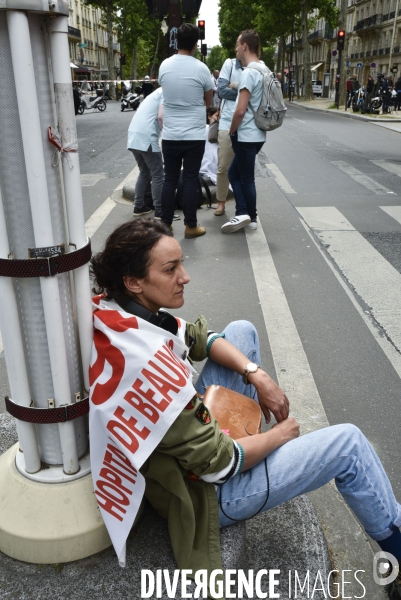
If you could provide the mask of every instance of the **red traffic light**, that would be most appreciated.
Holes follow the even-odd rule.
[[[346,32],[344,30],[340,30],[338,31],[337,40],[337,50],[341,51],[344,50],[345,40],[345,36]]]
[[[199,33],[199,38],[200,40],[204,40],[205,38],[205,20],[198,20],[197,25],[198,25]]]

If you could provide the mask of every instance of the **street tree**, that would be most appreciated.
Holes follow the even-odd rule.
[[[106,25],[108,40],[107,62],[108,68],[108,77],[111,81],[110,86],[110,94],[113,99],[115,99],[115,86],[114,81],[116,76],[114,62],[113,37],[113,30],[116,12],[118,7],[116,0],[91,0],[89,3],[103,11],[105,15]]]
[[[206,63],[210,71],[212,72],[217,69],[217,70],[221,70],[221,68],[228,55],[227,51],[223,49],[220,45],[212,47],[209,55],[206,61]]]

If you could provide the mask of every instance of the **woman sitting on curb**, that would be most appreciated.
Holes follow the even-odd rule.
[[[259,511],[269,510],[296,496],[319,488],[334,478],[337,488],[368,534],[385,551],[401,560],[401,507],[395,499],[389,480],[374,450],[358,428],[350,424],[331,426],[300,437],[300,426],[289,414],[289,402],[285,393],[260,366],[261,361],[258,335],[252,324],[246,321],[232,322],[221,334],[209,330],[202,316],[192,325],[159,309],[180,309],[184,303],[184,288],[190,279],[183,265],[182,249],[167,226],[149,219],[141,218],[119,226],[107,240],[104,250],[91,260],[97,293],[103,294],[94,299],[94,347],[90,375],[91,391],[90,427],[92,471],[99,505],[121,563],[125,562],[125,542],[144,494],[158,513],[167,519],[175,558],[180,569],[221,569],[219,527],[249,518]],[[268,422],[272,413],[278,422],[269,431],[234,441],[221,430],[198,396],[211,384],[218,384],[258,400]],[[207,357],[207,361],[194,388],[191,360],[200,361]],[[391,584],[390,598],[400,599],[400,583],[398,579]],[[121,466],[113,476],[105,466],[110,463],[112,454]],[[122,479],[123,468],[131,474]],[[110,487],[118,491],[111,496]]]

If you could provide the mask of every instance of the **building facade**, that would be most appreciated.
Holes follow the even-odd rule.
[[[395,81],[401,74],[401,0],[348,0],[345,48],[347,76],[356,75],[361,84],[365,84],[368,76],[376,77],[377,73],[392,75]],[[333,29],[322,19],[318,19],[314,29],[309,33],[308,40],[310,46],[312,79],[323,82],[324,74],[330,73],[330,89],[333,90],[338,64],[337,39],[338,29]],[[304,78],[303,64],[302,40],[294,40],[293,51],[293,77],[302,91],[302,82]],[[290,39],[287,39],[286,49],[287,63],[289,68]]]
[[[108,51],[108,36],[104,22],[104,14],[102,10],[89,4],[84,0],[69,0],[68,37],[69,42],[71,66],[73,70],[73,80],[97,80],[108,79],[107,55]],[[112,78],[115,79],[119,74],[120,45],[117,40],[117,34],[113,32],[113,60],[115,68]]]

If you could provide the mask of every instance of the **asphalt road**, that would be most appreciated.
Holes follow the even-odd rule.
[[[397,219],[382,207],[401,207],[401,179],[400,134],[370,124],[305,110],[294,106],[289,108],[284,127],[267,135],[267,142],[259,156],[257,179],[259,217],[286,301],[329,424],[350,422],[359,426],[372,442],[387,470],[397,495],[401,498],[400,449],[400,347],[397,326],[401,321],[399,296],[401,225]],[[174,224],[175,234],[182,245],[192,279],[186,294],[186,304],[180,315],[192,321],[200,311],[207,317],[212,327],[221,330],[231,320],[245,318],[254,322],[260,334],[265,368],[282,383],[288,373],[280,372],[274,346],[277,334],[268,323],[269,306],[261,299],[256,274],[263,283],[264,271],[256,272],[252,246],[243,231],[224,237],[219,231],[225,217],[215,218],[211,210],[203,209],[198,218],[207,228],[207,236],[194,240],[183,240],[183,221]],[[77,117],[81,169],[86,220],[102,204],[134,166],[133,158],[126,148],[126,133],[133,112],[120,112],[119,103],[109,103],[105,113],[88,113]],[[95,251],[116,225],[131,217],[133,207],[117,204],[97,231],[93,241]],[[3,352],[0,356],[0,392],[2,398],[8,391]],[[307,403],[308,388],[301,377],[296,382]],[[291,349],[293,340],[287,331],[282,331],[282,341]],[[385,267],[390,269],[384,283],[379,277]],[[227,216],[234,214],[233,202],[227,205]],[[297,365],[289,364],[284,370],[296,372]],[[321,207],[334,207],[327,212],[321,211]]]

